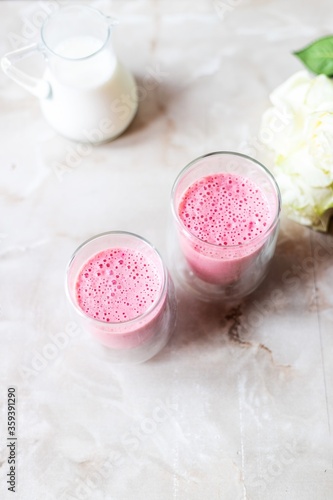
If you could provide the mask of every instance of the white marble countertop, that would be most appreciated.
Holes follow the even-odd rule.
[[[90,2],[121,20],[114,36],[119,56],[132,69],[144,93],[138,115],[126,133],[114,142],[95,148],[72,164],[77,145],[57,136],[44,121],[37,100],[0,73],[0,342],[0,499],[33,500],[66,499],[151,500],[331,500],[333,496],[332,447],[333,362],[333,240],[283,219],[276,255],[268,278],[255,294],[232,308],[197,303],[190,297],[179,294],[179,323],[172,341],[156,358],[142,365],[123,368],[110,365],[106,352],[85,333],[78,333],[48,361],[43,354],[59,332],[66,333],[71,319],[64,293],[64,268],[77,245],[94,234],[113,229],[129,230],[147,238],[166,255],[170,189],[177,172],[191,160],[204,153],[223,149],[236,150],[262,157],[257,137],[261,114],[268,104],[268,92],[302,66],[290,53],[316,38],[333,32],[333,8],[329,1],[305,2],[301,0],[169,0],[117,0]],[[30,43],[33,37],[33,18],[48,4],[50,9],[56,0],[44,2],[4,1],[0,3],[0,54],[15,48],[13,33]],[[18,468],[16,495],[7,491],[6,388],[13,385],[17,388]],[[155,85],[146,90],[147,75],[154,73]],[[60,163],[71,164],[62,176],[55,166]]]

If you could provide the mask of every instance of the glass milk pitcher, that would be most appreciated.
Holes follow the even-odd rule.
[[[58,10],[46,19],[41,29],[41,38],[40,42],[7,54],[1,60],[2,70],[12,79],[40,99],[41,108],[46,119],[57,132],[70,139],[81,142],[100,143],[113,139],[122,133],[133,120],[138,104],[137,90],[133,76],[118,60],[113,50],[111,42],[111,32],[116,22],[95,9],[87,6],[73,5]],[[46,68],[42,79],[34,78],[16,67],[16,62],[33,54],[37,51],[42,52],[46,62]]]

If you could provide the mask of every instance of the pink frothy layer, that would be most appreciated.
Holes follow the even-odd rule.
[[[192,272],[199,278],[208,283],[225,287],[231,285],[243,289],[250,290],[253,285],[261,279],[267,266],[266,262],[268,258],[264,250],[269,239],[269,230],[272,225],[276,211],[276,203],[272,200],[274,207],[270,205],[263,192],[254,182],[242,176],[228,173],[221,173],[201,178],[190,186],[185,193],[179,205],[179,216],[190,234],[198,238],[189,237],[186,233],[180,231],[180,244],[186,260]]]
[[[161,277],[155,265],[142,254],[127,248],[113,248],[101,252],[91,258],[82,268],[77,279],[76,290],[78,304],[85,313],[91,317],[106,322],[117,323],[133,319],[145,313],[156,301],[160,295],[162,283]]]
[[[264,194],[256,184],[250,180],[235,174],[222,173],[205,177],[197,181],[188,188],[179,206],[179,214],[182,221],[192,234],[205,242],[221,246],[241,245],[250,241],[264,233],[272,223],[272,213]]]

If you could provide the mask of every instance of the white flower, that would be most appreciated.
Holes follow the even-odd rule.
[[[273,106],[264,113],[261,126],[260,139],[274,152],[274,173],[281,190],[283,204],[290,218],[319,230],[326,231],[333,206],[333,80],[323,75],[312,77],[304,70],[295,74],[273,92],[270,99]]]

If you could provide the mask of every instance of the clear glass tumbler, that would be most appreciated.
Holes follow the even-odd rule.
[[[110,360],[116,363],[140,363],[149,359],[159,352],[167,343],[174,329],[176,320],[176,302],[173,283],[159,253],[149,242],[137,235],[125,232],[107,232],[91,238],[78,247],[71,258],[67,267],[65,288],[67,296],[76,314],[78,320],[83,329],[93,335],[100,343],[109,348]],[[143,258],[152,265],[158,277],[158,290],[153,302],[140,314],[128,320],[112,322],[101,320],[86,313],[79,304],[78,293],[78,282],[80,273],[85,265],[89,263],[93,257],[108,250],[116,250],[129,251],[139,259]],[[120,276],[119,286],[126,287]],[[146,281],[145,285],[148,289],[150,281],[144,277]],[[108,273],[113,274],[114,270],[108,268]],[[98,289],[94,293],[101,294],[102,290]],[[147,292],[147,297],[142,297],[148,301],[149,292]],[[113,276],[119,279],[119,270],[117,270],[118,276]],[[101,299],[101,295],[95,298]]]
[[[220,299],[231,300],[242,298],[255,290],[264,278],[275,250],[279,224],[279,219],[281,202],[279,188],[273,176],[264,166],[254,159],[242,154],[231,152],[215,152],[195,159],[180,172],[173,186],[171,203],[173,218],[173,226],[176,230],[177,236],[171,239],[171,256],[175,277],[179,284],[195,293],[198,297],[204,300]],[[218,174],[231,174],[251,181],[256,187],[266,201],[270,211],[270,221],[262,231],[255,238],[233,244],[221,241],[219,244],[207,242],[191,232],[180,216],[180,206],[189,188],[199,181]],[[221,212],[213,215],[214,221],[223,219],[224,213],[231,208],[226,206]],[[200,212],[200,203],[196,209]]]

